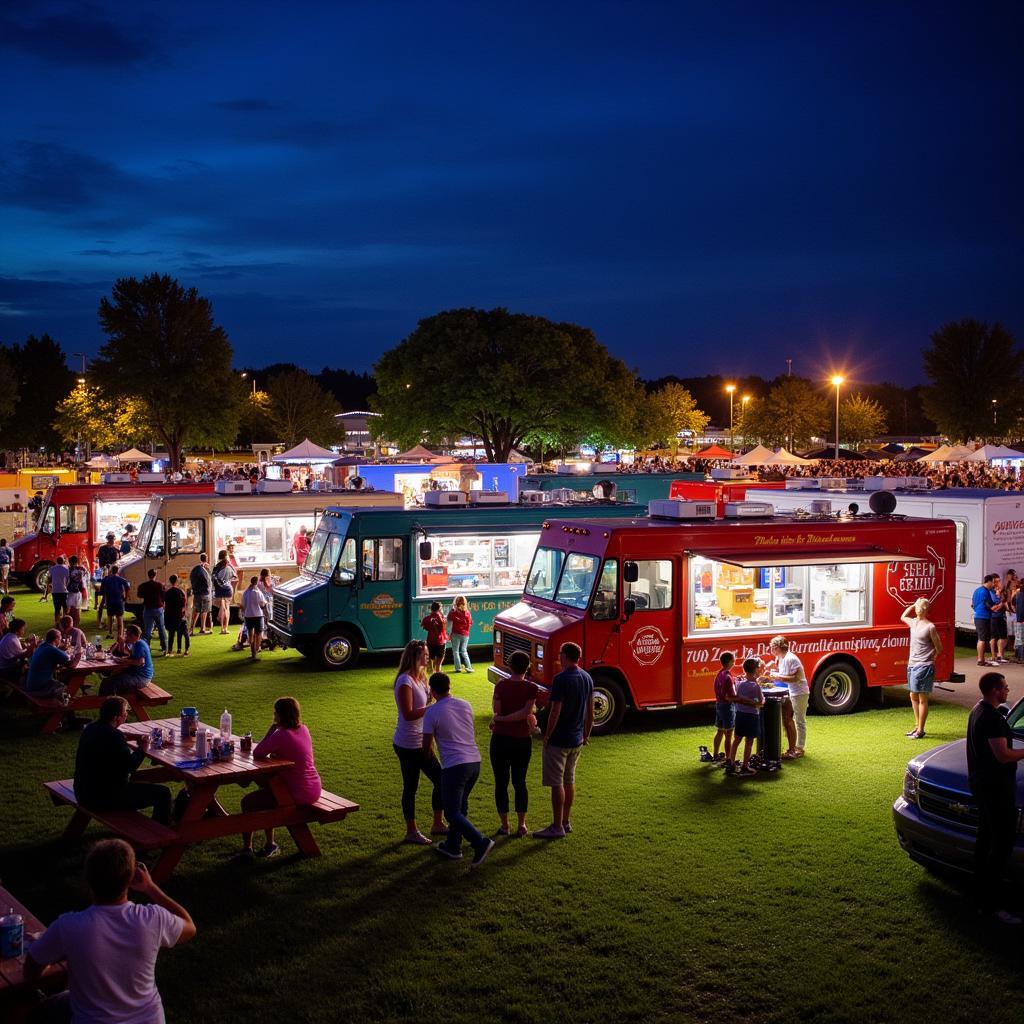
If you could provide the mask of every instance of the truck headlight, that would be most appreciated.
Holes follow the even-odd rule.
[[[536,657],[538,661],[543,660],[544,656],[544,644],[537,644],[535,649],[536,651]]]
[[[903,798],[909,802],[916,805],[918,801],[918,778],[915,772],[908,768],[905,772],[903,786]]]
[[[494,644],[502,644],[502,634],[500,629],[494,629]]]

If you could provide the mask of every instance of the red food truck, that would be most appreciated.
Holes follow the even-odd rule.
[[[688,481],[674,481],[671,486],[669,496],[673,499],[705,501],[716,500],[718,516],[724,515],[726,503],[745,500],[749,496],[753,501],[761,497],[756,491],[777,490],[785,490],[785,480],[769,481],[738,479],[736,480]]]
[[[131,484],[96,484],[52,485],[46,493],[37,521],[36,530],[13,542],[14,556],[12,575],[26,582],[37,591],[43,590],[50,569],[58,555],[88,557],[91,566],[95,566],[95,552],[111,531],[119,543],[125,526],[130,524],[138,529],[154,494],[212,494],[215,486],[211,483],[153,483]]]
[[[521,600],[494,618],[492,683],[507,676],[507,659],[517,650],[530,654],[534,680],[549,685],[558,670],[558,649],[569,640],[582,646],[584,666],[595,680],[595,733],[612,731],[628,707],[650,711],[714,700],[713,683],[723,651],[735,652],[737,663],[750,656],[766,656],[772,636],[785,634],[811,682],[812,706],[823,714],[850,712],[868,688],[905,683],[910,632],[899,616],[916,598],[927,597],[945,649],[936,666],[937,679],[953,679],[955,530],[953,522],[880,515],[764,515],[759,503],[728,505],[730,515],[719,519],[714,501],[653,503],[648,519],[545,521]]]

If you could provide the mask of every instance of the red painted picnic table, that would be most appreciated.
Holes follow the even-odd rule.
[[[0,958],[0,1007],[13,1010],[10,1004],[31,995],[35,986],[29,986],[24,977],[24,955],[18,958]],[[45,930],[45,926],[5,889],[0,888],[0,916],[8,913],[9,908],[23,917],[26,946],[30,944],[31,938],[39,937]],[[62,990],[67,984],[66,964],[61,962],[44,967],[40,985],[43,989],[50,992]]]

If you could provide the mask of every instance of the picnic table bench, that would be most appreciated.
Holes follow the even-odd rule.
[[[101,659],[83,659],[74,668],[65,671],[68,702],[52,697],[43,697],[29,692],[19,683],[10,683],[11,688],[35,710],[47,715],[41,729],[41,735],[48,735],[59,729],[67,713],[99,709],[106,697],[105,695],[84,693],[83,688],[87,677],[94,672],[107,672],[118,666],[114,660]],[[147,708],[164,705],[170,702],[172,695],[151,681],[146,687],[120,694],[128,702],[130,710],[138,721],[149,721]]]
[[[15,1019],[19,1008],[17,1004],[29,1002],[36,986],[30,987],[24,978],[24,955],[19,958],[0,958],[0,1019]],[[45,926],[7,890],[0,886],[0,917],[11,909],[23,917],[26,946],[30,936],[37,936],[45,931]],[[45,966],[38,986],[48,992],[54,992],[65,988],[67,983],[66,965],[62,962]]]
[[[198,769],[181,768],[176,762],[194,758],[195,739],[181,740],[177,735],[178,719],[166,719],[153,722],[126,724],[121,731],[128,737],[144,735],[154,727],[174,730],[175,742],[146,752],[155,767],[134,772],[134,781],[153,783],[182,782],[191,795],[181,820],[173,826],[164,826],[138,811],[100,811],[81,806],[75,797],[72,779],[43,783],[53,802],[73,807],[75,812],[64,833],[68,839],[80,837],[92,818],[140,849],[161,849],[161,854],[150,873],[158,883],[169,879],[188,845],[209,839],[280,827],[286,827],[302,854],[319,857],[321,851],[308,825],[338,822],[360,807],[355,801],[324,791],[313,805],[295,804],[280,775],[294,763],[283,759],[256,759],[240,750],[238,737],[232,737],[237,747],[231,761],[210,762]],[[276,799],[276,807],[250,812],[229,812],[216,800],[219,787],[231,784],[244,785],[254,781],[267,787]]]

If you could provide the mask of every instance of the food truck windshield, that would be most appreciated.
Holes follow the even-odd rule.
[[[600,558],[594,554],[574,552],[570,553],[556,548],[542,546],[537,548],[524,590],[526,595],[548,600],[567,607],[582,610],[588,606],[595,582],[599,577]]]

